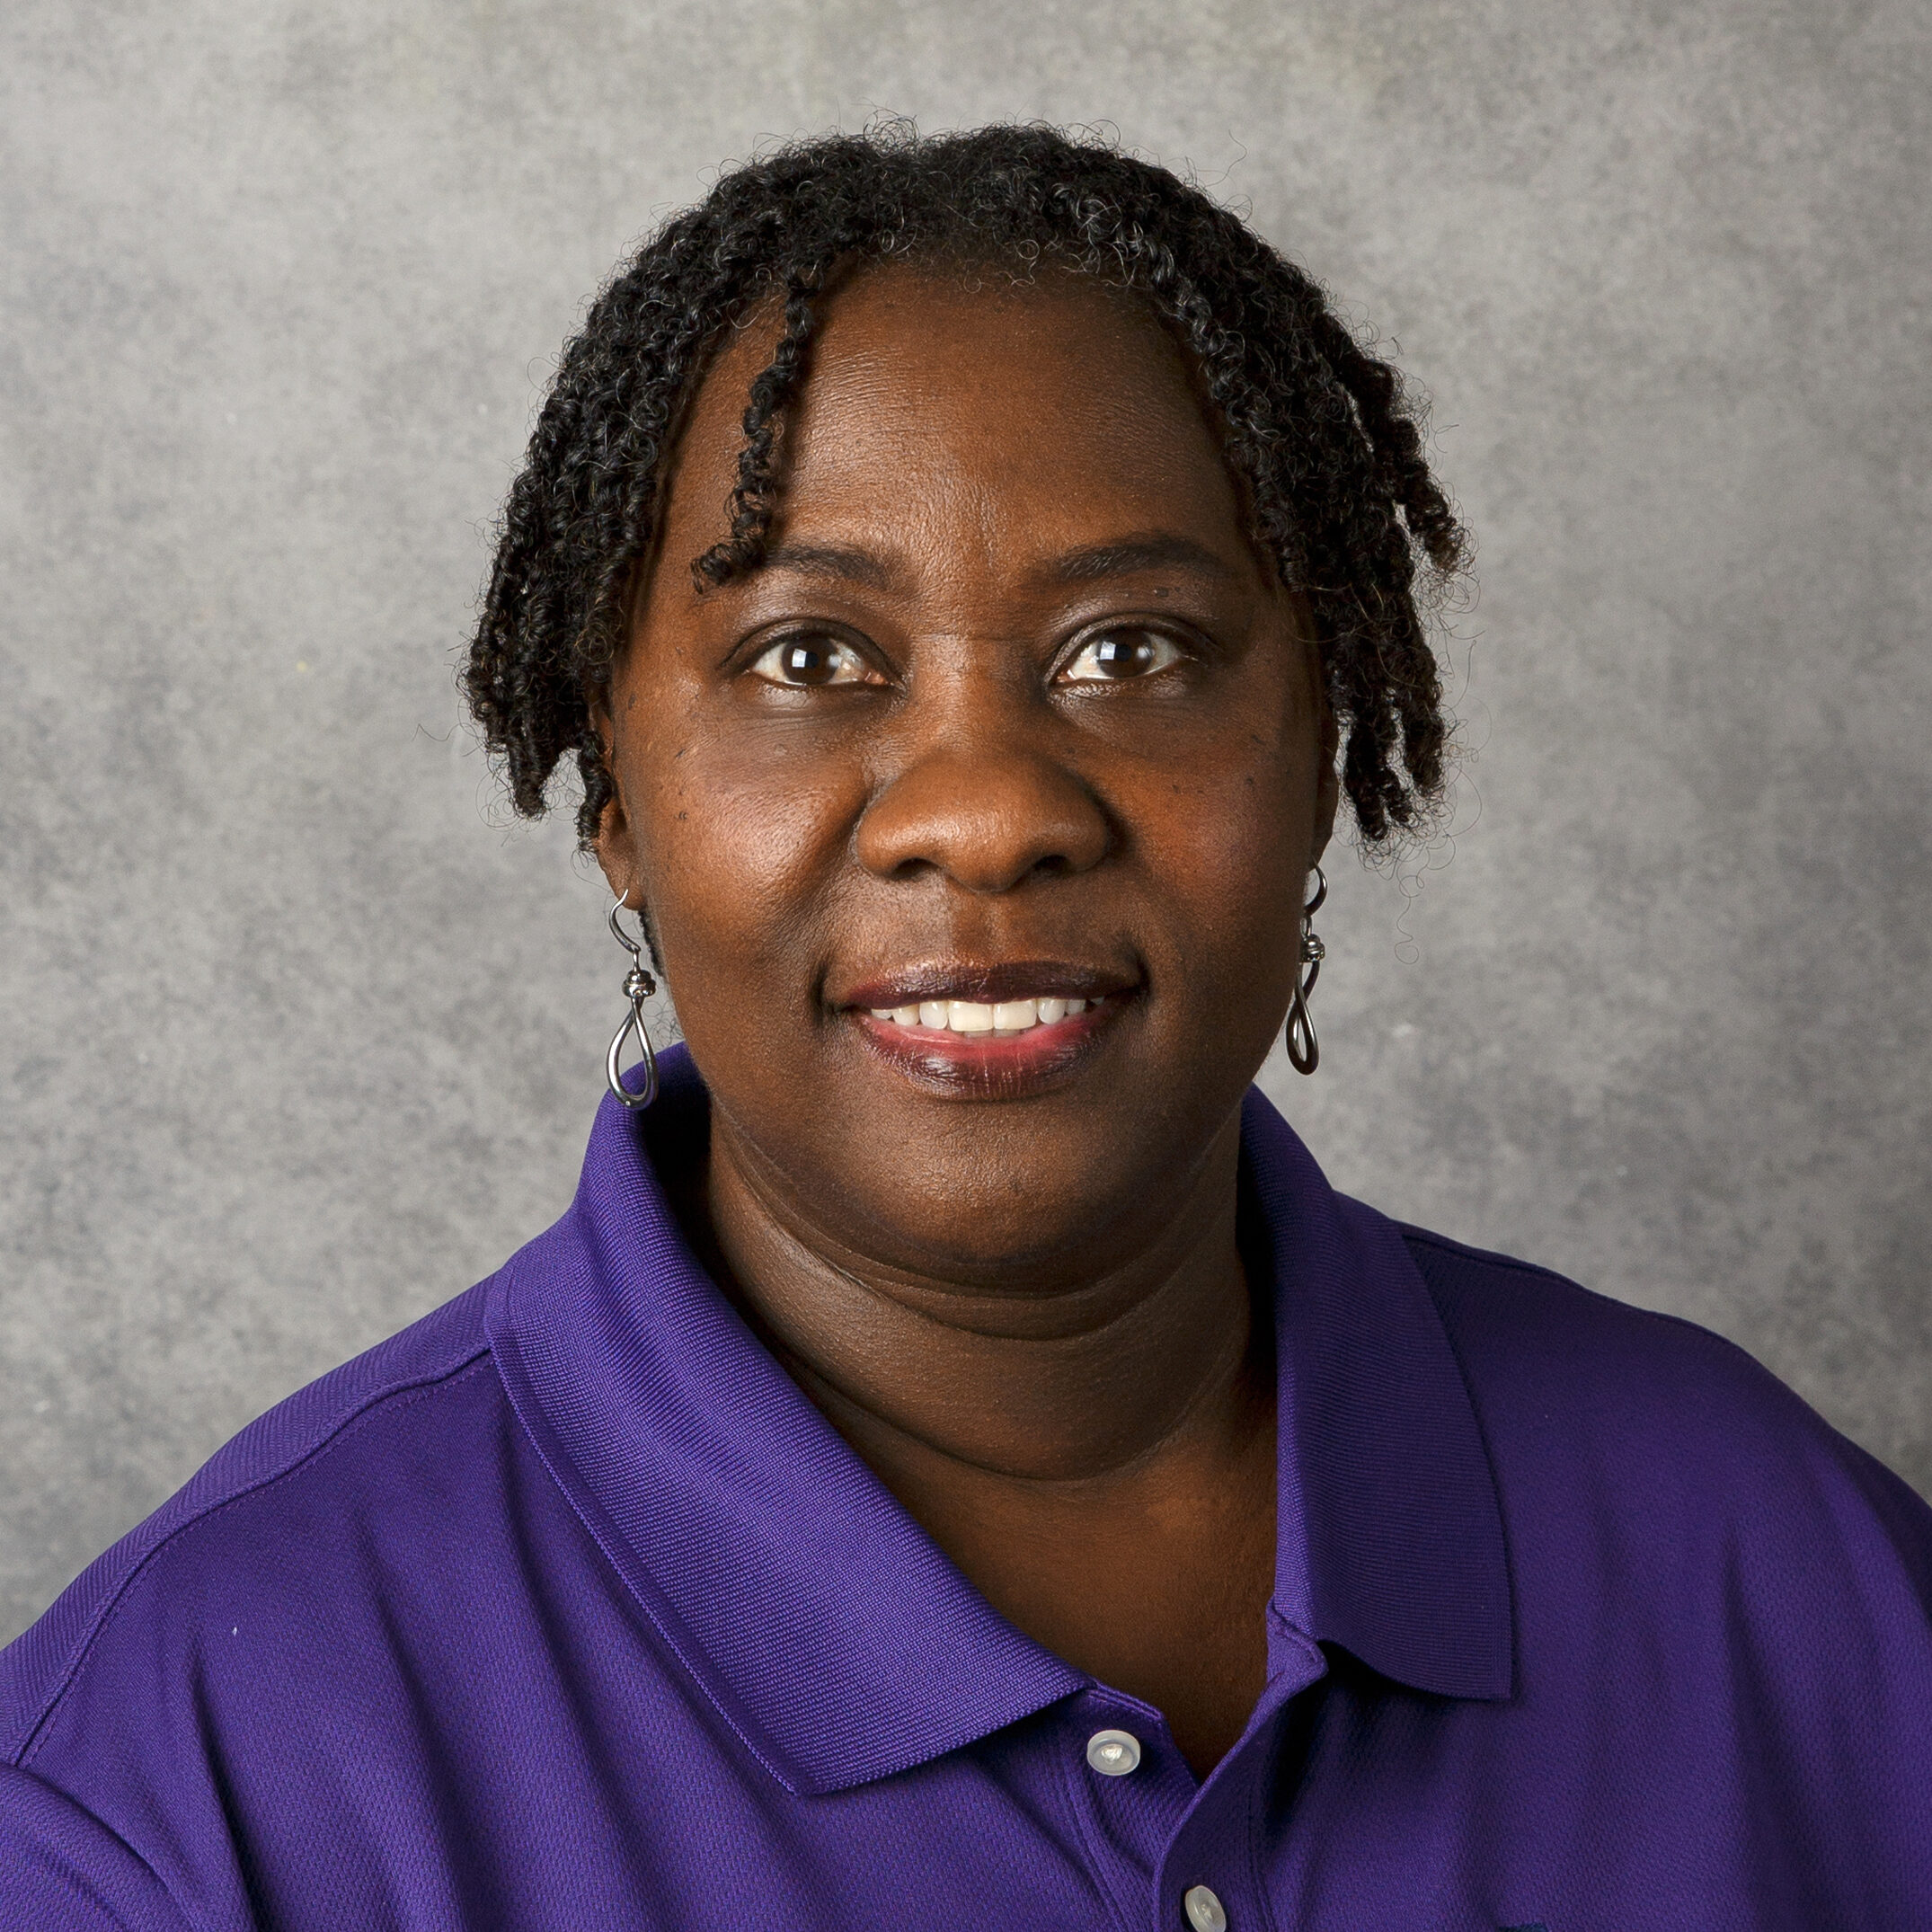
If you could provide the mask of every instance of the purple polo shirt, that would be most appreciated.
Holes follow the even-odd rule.
[[[1269,1682],[1243,1739],[1204,1784],[1179,1759],[1158,1712],[1072,1668],[1001,1620],[763,1351],[683,1245],[652,1173],[651,1142],[705,1132],[705,1094],[687,1059],[669,1055],[662,1100],[640,1121],[605,1103],[572,1210],[492,1279],[255,1422],[0,1657],[0,1924],[10,1931],[627,1932],[632,1928],[1185,1930],[1208,1886],[1231,1932],[1932,1928],[1932,1512],[1736,1349],[1683,1322],[1614,1305],[1546,1272],[1399,1227],[1335,1192],[1259,1094],[1245,1108],[1245,1174],[1272,1254],[1281,1416],[1277,1588],[1267,1612]],[[1087,1741],[1106,1729],[1139,1741],[1139,1768],[1111,1777],[1089,1766]]]

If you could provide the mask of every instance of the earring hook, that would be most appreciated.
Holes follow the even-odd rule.
[[[1286,1044],[1290,1062],[1300,1075],[1311,1075],[1319,1064],[1319,1045],[1307,1002],[1316,985],[1325,953],[1324,944],[1312,929],[1312,918],[1325,900],[1329,884],[1318,862],[1311,867],[1317,883],[1312,896],[1305,903],[1301,922],[1301,939],[1289,1012]]]
[[[628,1014],[612,1039],[607,1055],[607,1082],[612,1095],[627,1108],[639,1111],[651,1105],[657,1096],[659,1086],[656,1056],[643,1022],[643,1003],[658,990],[655,978],[643,964],[646,936],[642,911],[637,914],[640,937],[634,941],[619,922],[619,915],[625,908],[625,894],[619,893],[607,918],[612,935],[631,956],[632,963],[624,981],[624,992],[629,1003]],[[640,1048],[644,1078],[635,1093],[624,1086],[620,1071],[621,1053],[626,1035],[634,1033]]]

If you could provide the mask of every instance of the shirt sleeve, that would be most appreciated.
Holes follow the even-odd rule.
[[[194,1932],[153,1870],[115,1833],[67,1795],[28,1772],[0,1763],[0,1932]]]

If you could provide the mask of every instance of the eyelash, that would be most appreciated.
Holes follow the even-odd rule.
[[[1157,677],[1183,662],[1200,661],[1201,650],[1163,627],[1143,623],[1117,623],[1081,635],[1053,674],[1053,684],[1080,686],[1122,685]],[[746,665],[747,672],[783,689],[801,690],[875,686],[884,681],[858,648],[833,632],[813,630],[793,632],[766,641]],[[1133,640],[1142,650],[1151,645],[1157,657],[1164,647],[1168,657],[1128,677],[1112,678],[1103,674],[1075,678],[1067,675],[1083,658],[1124,640]],[[761,668],[775,655],[790,651],[814,651],[821,655],[843,654],[862,674],[848,678],[829,677],[819,682],[800,681]]]
[[[1057,675],[1057,681],[1079,684],[1127,683],[1157,676],[1181,662],[1192,660],[1199,654],[1165,630],[1144,624],[1118,624],[1091,634],[1079,642]],[[1171,654],[1165,660],[1138,671],[1131,677],[1118,678],[1098,676],[1072,678],[1067,673],[1091,652],[1102,652],[1126,639],[1142,646],[1165,647]]]
[[[754,655],[745,669],[751,674],[785,689],[826,688],[836,681],[829,678],[818,684],[798,682],[761,670],[759,667],[778,652],[814,651],[823,655],[837,652],[851,660],[862,673],[872,669],[862,653],[844,639],[827,632],[802,631],[790,633],[767,642]],[[862,677],[835,680],[846,687],[878,682],[876,677]]]

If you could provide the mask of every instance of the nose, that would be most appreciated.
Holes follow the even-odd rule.
[[[867,806],[856,830],[857,856],[880,878],[908,877],[930,869],[975,893],[1006,892],[1032,876],[1077,873],[1098,864],[1111,845],[1110,821],[1098,799],[1077,774],[1032,747],[989,742],[983,734],[971,743],[934,747],[900,771]]]

